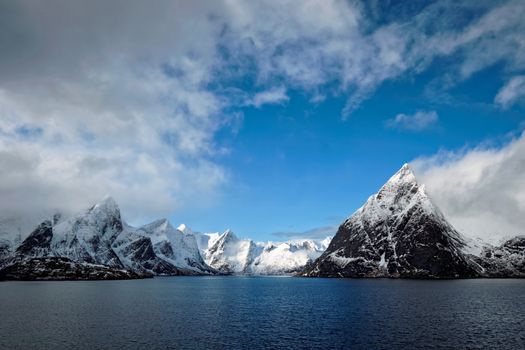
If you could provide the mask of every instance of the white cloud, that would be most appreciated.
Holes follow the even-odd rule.
[[[255,71],[259,83],[283,81],[289,86],[304,90],[316,97],[320,87],[330,86],[335,94],[345,94],[348,98],[342,116],[347,117],[385,81],[399,77],[404,74],[423,72],[436,58],[455,55],[455,59],[441,72],[449,81],[441,84],[445,90],[452,82],[464,80],[477,72],[498,62],[503,63],[506,69],[513,71],[525,68],[525,25],[522,19],[525,15],[525,3],[521,1],[507,1],[496,5],[492,3],[459,3],[451,1],[439,1],[423,7],[418,13],[403,16],[384,8],[380,1],[371,11],[366,11],[364,3],[341,1],[305,1],[299,8],[295,1],[281,1],[278,6],[268,6],[268,3],[254,1],[248,2],[230,0],[226,9],[228,27],[223,37],[229,42],[226,46],[237,59],[240,66],[244,66],[246,71]],[[391,19],[378,26],[371,14],[382,11]]]
[[[502,147],[493,147],[481,146],[460,152],[441,152],[432,157],[416,159],[412,164],[420,181],[425,184],[431,197],[455,226],[461,231],[473,237],[480,237],[494,243],[505,237],[525,234],[525,178],[520,175],[525,173],[525,133]]]
[[[386,127],[402,129],[410,131],[421,131],[429,128],[436,125],[438,121],[438,115],[436,111],[417,111],[416,113],[411,115],[403,114],[398,114],[392,119],[387,120],[385,123]]]
[[[507,82],[499,91],[495,98],[495,102],[504,108],[508,107],[514,103],[525,97],[525,76],[515,76]]]
[[[212,77],[219,28],[208,18],[214,6],[198,4],[179,6],[175,3],[161,2],[151,6],[137,2],[130,6],[104,2],[40,4],[22,1],[3,6],[2,16],[7,35],[0,38],[3,53],[0,58],[0,142],[0,210],[3,216],[18,215],[31,216],[53,210],[74,211],[85,207],[107,195],[115,196],[127,218],[137,220],[169,214],[184,205],[210,202],[218,188],[227,180],[227,171],[214,161],[221,149],[214,141],[215,132],[231,121],[221,110],[228,104],[222,97],[209,91],[206,87]],[[23,129],[40,131],[32,138],[19,131]],[[146,25],[142,21],[146,18],[155,18]],[[189,32],[189,18],[194,21]]]
[[[363,3],[343,1],[290,1],[270,2],[225,0],[192,2],[158,1],[153,5],[137,1],[116,2],[94,1],[80,3],[54,0],[43,3],[22,0],[0,4],[0,20],[3,34],[0,38],[0,172],[0,211],[26,213],[37,208],[72,210],[90,203],[107,194],[115,196],[129,217],[168,215],[182,205],[197,205],[208,200],[227,180],[229,171],[221,166],[219,156],[227,152],[215,140],[216,133],[224,127],[238,127],[239,113],[233,109],[250,101],[254,106],[288,101],[287,91],[298,89],[315,102],[333,95],[348,97],[343,114],[349,115],[385,81],[405,74],[422,72],[436,56],[458,55],[458,65],[450,68],[450,73],[466,77],[500,60],[511,73],[525,67],[524,2],[508,1],[496,7],[437,2],[410,16],[391,16],[387,22],[375,23]],[[466,24],[452,25],[457,12],[469,7],[482,15]],[[250,90],[229,94],[248,80]],[[206,196],[202,202],[191,198]]]
[[[255,94],[251,100],[246,104],[252,105],[258,108],[266,104],[281,104],[289,100],[289,98],[284,87],[283,86],[275,88],[269,89]]]

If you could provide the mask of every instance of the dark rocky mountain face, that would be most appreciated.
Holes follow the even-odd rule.
[[[131,262],[131,266],[133,270],[145,272],[150,271],[157,275],[178,275],[183,274],[177,267],[157,256],[154,251],[151,239],[144,237],[140,237],[122,248],[119,253],[126,259]]]
[[[477,276],[478,272],[469,257],[461,252],[464,244],[460,235],[445,219],[441,213],[432,203],[425,192],[424,186],[419,185],[409,167],[405,164],[381,189],[377,194],[369,198],[366,204],[341,225],[336,235],[327,249],[320,257],[306,268],[301,274],[305,276],[350,277],[452,278]]]
[[[42,256],[49,254],[53,233],[53,224],[51,220],[46,220],[37,227],[21,244],[16,250],[16,255],[27,256],[31,256],[35,257]]]
[[[472,256],[472,259],[481,267],[480,274],[485,277],[498,277],[502,278],[515,277],[525,278],[525,236],[520,236],[506,241],[502,245],[494,247],[492,246],[487,246],[483,248],[481,254],[478,256]]]
[[[75,262],[68,258],[60,257],[44,257],[42,258],[31,258],[19,261],[6,267],[0,271],[0,280],[99,280],[122,279],[131,279],[152,277],[151,274],[138,273],[133,271],[121,269],[117,269],[106,266]]]

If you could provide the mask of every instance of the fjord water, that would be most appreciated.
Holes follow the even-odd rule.
[[[395,348],[484,348],[516,349],[525,347],[525,280],[486,279],[434,281],[400,280],[362,280],[255,277],[168,277],[143,280],[117,281],[26,282],[0,282],[0,349],[189,349],[332,348],[390,349]]]

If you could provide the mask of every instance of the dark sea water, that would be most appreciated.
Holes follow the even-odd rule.
[[[0,349],[259,349],[340,348],[373,349],[420,348],[525,349],[525,280],[465,280],[443,281],[310,279],[303,278],[172,277],[127,281],[23,282],[0,282]]]

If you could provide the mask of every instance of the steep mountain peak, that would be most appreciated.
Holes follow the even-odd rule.
[[[112,197],[108,196],[107,195],[104,199],[93,206],[87,211],[90,212],[98,212],[115,213],[119,213],[120,216],[120,210],[117,203],[116,202]]]
[[[232,230],[228,229],[221,235],[222,236],[218,239],[225,241],[235,241],[239,240],[237,236],[236,236]]]
[[[390,184],[411,183],[417,183],[417,181],[415,176],[409,164],[405,163],[387,182],[386,184]]]
[[[365,204],[354,213],[347,221],[369,221],[378,222],[394,215],[402,215],[415,206],[419,207],[426,212],[432,213],[439,217],[443,216],[437,207],[435,207],[426,193],[424,185],[419,184],[413,172],[408,164],[404,164],[380,189],[377,193],[369,197]]]
[[[173,230],[173,228],[171,224],[168,219],[164,218],[162,218],[154,221],[148,224],[142,226],[139,228],[150,233],[153,232],[164,232],[169,230]]]
[[[472,276],[474,272],[461,252],[464,242],[460,235],[447,220],[426,194],[424,186],[419,184],[409,166],[406,164],[383,185],[377,194],[371,196],[364,205],[341,225],[336,235],[323,255],[311,266],[307,269],[306,274],[311,275],[360,277],[398,277],[403,276],[438,277]]]
[[[414,194],[420,187],[424,192],[424,186],[420,185],[419,184],[413,172],[408,164],[404,164],[380,189],[376,196],[380,198],[382,197],[386,197],[398,194],[400,191],[409,193],[411,190]]]

